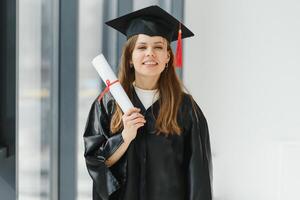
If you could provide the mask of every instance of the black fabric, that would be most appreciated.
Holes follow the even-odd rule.
[[[212,176],[211,153],[208,129],[206,120],[201,110],[195,102],[191,99],[189,95],[184,94],[178,115],[178,122],[182,130],[181,136],[171,135],[167,137],[163,135],[157,135],[155,132],[155,119],[159,111],[159,101],[156,101],[151,107],[146,110],[145,109],[135,92],[134,92],[132,101],[135,107],[141,108],[141,112],[145,116],[146,122],[145,126],[139,129],[136,137],[129,146],[126,152],[119,161],[109,168],[104,163],[105,159],[114,152],[123,141],[120,133],[112,134],[109,130],[109,125],[115,101],[109,92],[100,103],[96,100],[92,106],[84,135],[85,147],[85,156],[88,170],[94,182],[93,191],[93,200],[212,200],[212,194],[211,184]]]
[[[165,38],[171,42],[177,40],[177,35],[179,28],[179,24],[181,24],[182,34],[182,38],[190,37],[194,35],[187,27],[167,12],[158,6],[151,6],[138,10],[117,18],[105,23],[123,34],[128,38],[134,35],[141,34],[145,34],[151,36],[161,36]]]

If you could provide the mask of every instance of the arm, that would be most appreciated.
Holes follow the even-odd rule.
[[[111,167],[113,165],[121,158],[128,148],[130,143],[130,141],[125,141],[124,139],[124,141],[116,151],[107,159],[106,158],[105,164],[109,167]]]
[[[125,152],[129,144],[135,137],[137,129],[145,123],[138,122],[141,121],[141,114],[132,114],[139,109],[134,108],[128,115],[124,115],[123,118],[124,127],[123,132],[111,135],[110,132],[110,122],[108,113],[113,113],[108,108],[108,102],[104,103],[104,97],[100,102],[96,101],[93,104],[90,111],[86,127],[84,134],[85,154],[84,154],[88,171],[93,181],[94,186],[93,192],[94,200],[108,200],[109,196],[120,187],[117,180],[109,170],[108,166],[111,166],[117,162]]]
[[[132,109],[131,109],[123,115],[122,120],[123,120],[124,128],[121,135],[124,141],[119,147],[105,162],[108,167],[109,167],[116,163],[123,155],[125,153],[131,142],[136,136],[138,128],[139,128],[144,125],[145,121],[144,116],[139,113],[140,109],[134,108]]]
[[[86,163],[87,169],[90,175],[93,180],[93,192],[94,200],[108,200],[110,194],[117,190],[119,188],[119,184],[117,180],[110,171],[107,167],[104,162],[107,158],[110,155],[123,143],[123,139],[121,134],[116,134],[109,138],[109,122],[107,104],[105,107],[102,98],[101,102],[95,101],[92,105],[89,114],[84,134],[85,156]]]

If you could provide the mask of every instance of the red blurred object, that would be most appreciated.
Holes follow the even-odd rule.
[[[181,24],[179,24],[178,37],[177,41],[176,56],[175,61],[176,67],[181,68],[182,66],[182,37]]]

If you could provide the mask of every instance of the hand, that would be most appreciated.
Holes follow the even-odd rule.
[[[129,142],[130,143],[136,136],[138,128],[143,127],[146,121],[143,115],[139,113],[141,109],[137,108],[133,108],[128,111],[122,116],[122,120],[123,122],[124,128],[122,132],[122,136],[125,142]]]

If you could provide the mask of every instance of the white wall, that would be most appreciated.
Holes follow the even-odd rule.
[[[187,0],[185,4],[185,24],[195,33],[196,37],[184,40],[184,82],[206,115],[209,125],[213,153],[214,175],[214,195],[216,200],[289,200],[300,199],[299,185],[300,187],[300,83],[300,1],[294,0],[281,1],[277,0],[216,0],[212,1],[206,0],[191,1]]]

